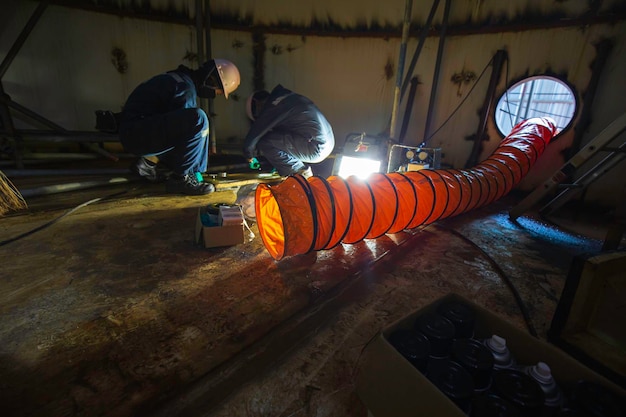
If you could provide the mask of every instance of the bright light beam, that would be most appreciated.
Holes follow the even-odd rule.
[[[363,179],[367,178],[371,173],[379,172],[382,161],[364,158],[358,158],[346,156],[341,156],[341,160],[338,175],[343,178],[346,178],[353,175]]]

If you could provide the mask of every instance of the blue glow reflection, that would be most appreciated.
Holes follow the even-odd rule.
[[[506,216],[503,215],[498,217],[505,218],[507,223],[511,224],[515,224],[527,230],[552,242],[575,246],[589,245],[589,244],[592,239],[582,236],[569,233],[565,231],[561,230],[554,226],[543,223],[534,219],[523,217],[519,217],[516,221],[512,221]]]

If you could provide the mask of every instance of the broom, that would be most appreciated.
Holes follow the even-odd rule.
[[[26,202],[18,190],[4,174],[1,170],[0,173],[0,216],[12,211],[17,211],[28,207]]]

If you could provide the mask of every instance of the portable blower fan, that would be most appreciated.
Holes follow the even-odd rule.
[[[417,171],[423,169],[436,169],[440,168],[441,148],[412,147],[401,145],[393,145],[390,150],[387,172],[400,172]]]

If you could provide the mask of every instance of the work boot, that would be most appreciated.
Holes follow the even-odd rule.
[[[166,192],[175,194],[198,195],[205,195],[215,191],[215,187],[213,184],[206,182],[200,182],[193,173],[181,176],[173,174],[166,182]]]
[[[130,166],[130,170],[133,174],[137,175],[146,180],[150,182],[156,183],[165,181],[172,174],[161,168],[155,163],[151,161],[144,157],[140,157]]]

